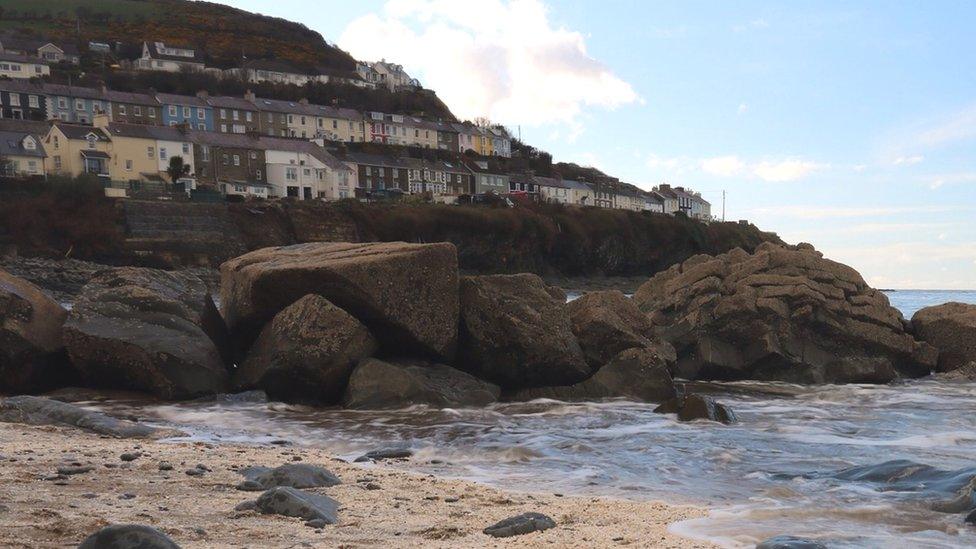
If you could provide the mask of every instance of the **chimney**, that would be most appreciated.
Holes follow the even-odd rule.
[[[246,91],[244,95],[244,99],[249,101],[253,101],[256,100],[256,97],[252,90],[248,89]]]
[[[309,103],[309,102],[307,98],[301,98],[299,101],[300,104],[304,105],[308,105]]]
[[[664,190],[667,191],[671,189],[670,185],[668,184],[663,183],[659,185],[660,190]]]
[[[94,114],[92,121],[93,126],[97,128],[106,128],[109,124],[109,115],[104,113]]]
[[[207,90],[199,90],[196,94],[197,98],[205,99],[209,97],[209,94]]]

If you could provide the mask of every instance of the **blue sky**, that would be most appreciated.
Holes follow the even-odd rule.
[[[854,266],[876,287],[976,289],[976,55],[976,2],[664,2],[553,0],[400,0],[341,2],[234,0],[227,3],[253,11],[298,20],[360,58],[396,60],[440,95],[459,116],[486,115],[520,131],[527,142],[552,152],[557,159],[591,165],[645,188],[664,181],[701,190],[720,215],[722,189],[727,192],[727,218],[750,220],[792,242],[808,241],[830,257]]]

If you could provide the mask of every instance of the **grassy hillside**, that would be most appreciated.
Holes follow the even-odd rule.
[[[355,60],[345,52],[325,42],[321,35],[298,23],[252,13],[216,3],[175,0],[0,0],[0,18],[6,28],[25,28],[43,34],[74,38],[80,42],[89,40],[120,41],[132,45],[150,39],[193,45],[205,51],[207,64],[224,68],[239,65],[242,53],[250,58],[273,58],[286,61],[305,69],[320,66],[338,70],[355,70]]]

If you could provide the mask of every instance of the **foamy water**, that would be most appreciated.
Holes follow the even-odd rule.
[[[434,410],[421,407],[395,411],[367,412],[311,408],[239,398],[159,405],[123,401],[98,405],[161,424],[181,427],[195,440],[266,443],[281,438],[298,445],[324,447],[348,459],[378,447],[409,446],[417,453],[403,468],[475,480],[509,489],[609,496],[708,505],[714,509],[709,517],[674,525],[675,532],[732,547],[747,546],[774,535],[789,534],[819,538],[834,546],[875,547],[976,547],[976,528],[964,526],[962,514],[937,512],[933,507],[954,497],[955,491],[976,475],[976,385],[922,380],[886,386],[855,385],[806,387],[766,383],[725,383],[704,387],[735,409],[740,421],[731,427],[707,422],[677,423],[673,417],[652,413],[653,405],[620,401],[569,404],[553,401],[499,404],[482,409]],[[976,292],[894,292],[889,298],[908,315],[919,307],[951,300],[976,302]],[[891,460],[903,460],[919,466],[898,465],[900,482],[886,482],[874,477]],[[849,468],[868,466],[867,473]]]

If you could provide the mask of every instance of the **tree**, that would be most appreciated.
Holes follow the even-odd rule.
[[[171,156],[166,172],[170,177],[172,183],[176,183],[177,180],[189,174],[190,166],[184,163],[182,156]]]

